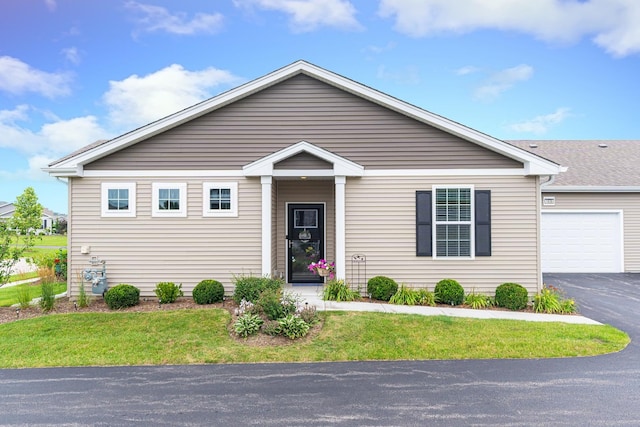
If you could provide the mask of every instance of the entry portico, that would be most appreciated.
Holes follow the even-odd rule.
[[[262,275],[273,275],[273,218],[275,210],[272,205],[273,195],[273,183],[274,179],[304,180],[309,179],[322,179],[333,178],[335,187],[334,195],[335,211],[335,261],[336,277],[344,279],[346,275],[346,267],[345,263],[346,255],[345,227],[346,217],[346,177],[362,177],[364,173],[364,167],[305,141],[301,141],[293,145],[264,157],[243,167],[243,174],[247,177],[260,177],[262,189],[262,212],[261,216],[262,224]],[[289,159],[295,159],[285,168],[277,167]],[[300,161],[296,162],[297,157]]]

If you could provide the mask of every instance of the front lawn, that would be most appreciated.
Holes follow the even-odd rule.
[[[318,334],[286,345],[254,346],[230,337],[227,327],[231,318],[228,310],[215,309],[162,310],[153,312],[125,312],[54,314],[0,325],[0,368],[16,368],[58,366],[196,364],[211,363],[302,362],[338,361],[456,359],[519,358],[538,358],[589,356],[621,351],[629,342],[629,336],[610,326],[601,326],[503,320],[488,320],[379,313],[325,312],[323,328]]]
[[[38,284],[22,284],[24,285],[10,286],[4,286],[0,288],[0,307],[8,307],[19,302],[19,293],[21,289],[28,289],[30,299],[39,298],[42,292],[41,286]],[[66,292],[67,288],[67,282],[54,283],[54,293],[57,295]]]

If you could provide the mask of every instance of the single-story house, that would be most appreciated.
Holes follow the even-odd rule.
[[[431,288],[442,278],[455,278],[468,290],[491,293],[503,282],[518,282],[534,294],[542,285],[540,245],[541,185],[561,172],[561,166],[553,161],[417,107],[305,61],[298,61],[198,104],[113,139],[94,143],[57,161],[45,168],[53,177],[67,177],[69,192],[68,231],[69,271],[80,271],[94,261],[105,261],[109,286],[125,282],[139,287],[143,295],[152,295],[158,281],[181,283],[187,296],[200,280],[211,278],[221,281],[231,293],[234,276],[254,274],[282,277],[292,285],[321,283],[325,279],[309,271],[307,265],[321,258],[335,262],[336,276],[359,286],[372,276],[384,275],[411,286]],[[77,292],[77,274],[69,274],[70,290]]]
[[[55,213],[48,209],[44,209],[41,218],[41,225],[39,229],[35,230],[36,234],[51,234],[52,230],[56,217]],[[11,218],[15,211],[15,207],[14,203],[4,202],[0,201],[0,220],[7,219]]]
[[[640,140],[543,141],[510,141],[515,145],[566,166],[567,171],[542,184],[541,244],[543,272],[579,272],[583,273],[598,272],[640,272]]]

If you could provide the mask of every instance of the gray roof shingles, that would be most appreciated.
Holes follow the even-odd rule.
[[[506,142],[568,167],[567,171],[558,175],[552,186],[636,187],[640,188],[640,140],[518,140]]]

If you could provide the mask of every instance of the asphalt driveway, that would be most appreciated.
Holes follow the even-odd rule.
[[[555,359],[376,362],[226,365],[0,370],[0,425],[71,425],[114,426],[239,425],[318,426],[337,425],[360,426],[618,426],[640,426],[640,348],[637,343],[640,333],[640,275],[572,275],[545,275],[546,282],[560,287],[577,300],[584,314],[627,331],[635,341],[622,352],[598,357]]]

